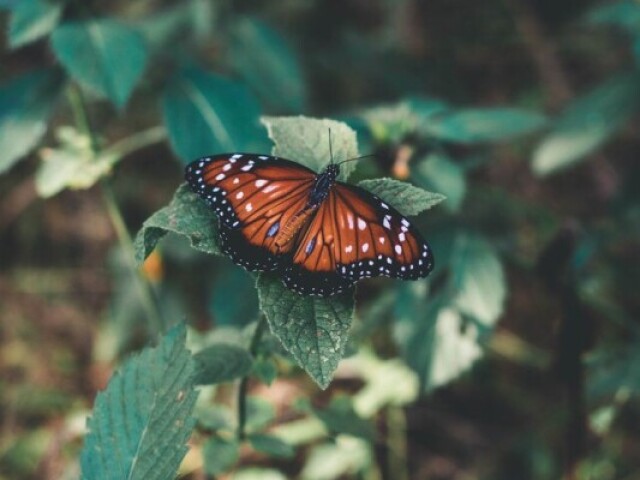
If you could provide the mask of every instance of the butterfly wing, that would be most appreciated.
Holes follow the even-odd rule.
[[[376,196],[361,188],[339,182],[333,187],[300,240],[292,259],[292,264],[285,270],[284,281],[288,287],[302,294],[332,295],[341,292],[360,279],[377,276],[385,276],[410,280],[427,276],[433,268],[433,257],[429,247],[415,227],[399,212]]]
[[[316,173],[302,165],[272,156],[248,154],[224,154],[198,159],[187,166],[185,176],[189,186],[212,206],[219,219],[220,241],[221,250],[232,258],[234,262],[252,271],[274,270],[279,267],[286,251],[276,249],[275,239],[279,230],[305,207]]]

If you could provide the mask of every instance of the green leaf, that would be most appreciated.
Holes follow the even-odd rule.
[[[252,368],[252,373],[267,385],[271,385],[277,377],[278,371],[277,366],[273,360],[269,358],[260,358],[255,360]]]
[[[238,346],[230,344],[218,343],[206,348],[195,354],[194,358],[197,366],[196,371],[196,383],[200,385],[214,384],[228,382],[246,376],[251,371],[253,359],[249,353],[244,349]]]
[[[69,74],[81,84],[106,97],[119,108],[125,105],[144,70],[148,57],[143,38],[136,30],[112,20],[103,20],[92,19],[79,22],[63,23],[54,30],[51,39],[54,52]]]
[[[418,164],[413,173],[413,178],[418,185],[428,190],[442,192],[446,200],[442,205],[451,211],[456,212],[461,206],[466,194],[466,180],[463,169],[457,164],[453,162],[444,155],[435,153],[430,155]]]
[[[229,54],[231,63],[247,83],[261,98],[263,103],[272,109],[299,112],[305,108],[306,98],[306,87],[298,61],[289,44],[278,32],[259,20],[252,18],[245,18],[232,25]]]
[[[343,436],[339,436],[335,442],[317,445],[310,452],[305,465],[300,475],[300,480],[336,480],[342,478],[366,478],[364,471],[373,462],[371,448],[367,442],[358,438]]]
[[[640,5],[635,0],[621,0],[616,2],[600,5],[593,9],[587,16],[587,22],[598,25],[611,25],[618,26],[623,28],[633,35],[636,35],[640,26]]]
[[[277,437],[272,435],[262,434],[254,434],[249,436],[249,441],[255,450],[276,458],[290,458],[295,455],[295,451],[294,447]]]
[[[535,174],[542,176],[570,167],[598,149],[610,139],[629,119],[640,106],[640,75],[636,73],[616,75],[589,93],[575,100],[560,116],[552,132],[543,139],[533,154],[532,167]]]
[[[88,137],[79,133],[72,127],[60,127],[56,133],[60,146],[59,148],[53,148],[41,149],[40,154],[42,160],[35,177],[36,188],[39,195],[44,198],[51,197],[66,188],[75,189],[86,189],[91,187],[103,177],[110,173],[114,165],[122,157],[110,151],[105,151],[98,156],[94,154]]]
[[[494,250],[485,240],[476,235],[462,233],[456,237],[453,248],[450,269],[453,276],[452,280],[456,293],[454,305],[463,314],[472,317],[487,326],[491,326],[502,314],[506,297],[506,283],[501,263]]]
[[[257,396],[249,396],[247,400],[247,417],[246,430],[250,432],[255,432],[260,431],[267,427],[275,418],[275,408],[271,403]]]
[[[212,437],[204,443],[203,448],[204,466],[204,470],[207,475],[217,475],[230,469],[235,465],[239,458],[239,443],[235,440],[228,440],[216,437]]]
[[[189,239],[192,247],[205,253],[220,254],[217,244],[217,224],[211,210],[199,196],[191,191],[187,185],[183,184],[177,190],[170,204],[155,213],[145,221],[134,242],[137,262],[142,263],[153,250],[160,239],[170,232],[185,236]]]
[[[485,109],[468,109],[458,110],[431,118],[421,127],[424,132],[440,140],[463,143],[476,143],[502,141],[537,131],[545,125],[546,117],[541,114],[524,110],[509,108],[489,108]]]
[[[388,178],[379,178],[359,182],[358,185],[376,195],[386,202],[392,205],[404,215],[410,216],[417,215],[423,211],[431,208],[447,198],[442,194],[430,192],[414,186],[408,183]]]
[[[59,98],[64,82],[64,76],[58,69],[46,69],[32,72],[16,77],[12,80],[0,86],[0,173],[5,172],[21,158],[34,148],[46,132],[48,120]]]
[[[317,172],[321,171],[331,160],[329,144],[329,128],[331,132],[331,137],[334,162],[357,157],[358,149],[355,131],[344,123],[326,119],[318,119],[299,116],[297,117],[263,117],[262,122],[267,127],[269,136],[274,141],[273,155],[291,160],[304,165]],[[341,179],[346,180],[351,172],[355,169],[357,162],[350,162],[341,166]]]
[[[174,477],[182,459],[187,451],[186,443],[191,433],[194,423],[191,413],[197,397],[193,384],[194,366],[190,353],[184,346],[186,331],[184,325],[179,325],[166,334],[157,347],[145,349],[140,355],[126,362],[124,366],[111,380],[106,390],[97,395],[93,416],[88,422],[89,431],[81,455],[82,479],[114,480],[130,479],[165,480]]]
[[[189,161],[215,152],[264,151],[267,147],[265,132],[258,122],[260,111],[259,105],[252,95],[241,85],[199,69],[189,69],[180,72],[172,79],[163,95],[163,104],[164,120],[168,130],[172,147],[183,161]]]
[[[278,278],[263,274],[258,277],[257,285],[261,310],[265,313],[272,332],[282,343],[285,349],[291,353],[297,362],[314,380],[323,389],[327,387],[338,364],[343,355],[354,310],[353,292],[349,292],[326,298],[301,296],[287,289]]]
[[[427,298],[426,282],[420,281],[410,284],[403,284],[400,288],[396,306],[396,322],[394,328],[394,337],[398,343],[407,362],[419,375],[424,389],[428,391],[450,382],[469,369],[482,355],[481,341],[491,332],[503,309],[506,295],[506,285],[501,265],[492,248],[481,237],[463,232],[434,238],[433,249],[440,252],[440,264],[447,265],[450,272],[448,284],[444,288],[444,293],[432,298]],[[451,245],[449,249],[439,248],[439,242]]]
[[[9,27],[9,45],[14,49],[35,41],[50,33],[58,23],[63,9],[63,4],[59,2],[44,0],[22,0],[13,7]]]
[[[354,409],[350,398],[343,396],[338,396],[333,398],[329,406],[323,409],[314,409],[315,415],[322,420],[328,431],[335,435],[342,433],[368,440],[373,439],[374,435],[373,425],[368,421],[358,416]]]

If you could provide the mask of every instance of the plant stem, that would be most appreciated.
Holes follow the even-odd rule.
[[[407,422],[405,413],[402,407],[398,406],[389,406],[386,410],[387,442],[388,454],[388,471],[396,480],[409,480],[409,475],[407,461]]]
[[[241,379],[238,392],[238,418],[237,437],[239,441],[243,441],[246,436],[245,428],[247,416],[247,397],[249,374]],[[262,314],[253,334],[249,347],[249,352],[253,357],[256,353],[266,326],[266,317]]]
[[[100,186],[106,209],[119,241],[120,246],[123,251],[137,287],[142,305],[153,332],[162,332],[165,326],[157,306],[151,286],[141,273],[135,260],[135,251],[132,239],[128,231],[121,211],[117,203],[111,185],[104,179],[100,179]],[[83,95],[79,87],[74,84],[68,91],[68,96],[77,128],[83,132],[89,138],[93,155],[98,156],[101,152],[101,148],[96,134],[91,124]],[[116,149],[124,154],[160,140],[160,133],[157,128],[146,131],[115,144],[111,149]]]

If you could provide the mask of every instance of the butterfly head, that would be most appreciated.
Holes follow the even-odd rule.
[[[340,171],[340,169],[339,164],[331,163],[325,169],[323,173],[324,174],[333,181],[335,181],[339,175]]]

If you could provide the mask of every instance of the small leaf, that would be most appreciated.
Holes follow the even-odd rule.
[[[99,393],[96,399],[93,416],[88,423],[89,431],[81,455],[82,479],[116,480],[127,479],[165,480],[174,477],[182,459],[187,451],[186,443],[191,433],[194,423],[191,413],[197,397],[193,385],[194,365],[190,353],[184,346],[186,330],[183,324],[171,329],[156,348],[145,349],[140,355],[128,361],[120,371],[114,375],[105,391]]]
[[[370,444],[359,438],[340,436],[332,443],[321,444],[313,447],[309,454],[305,465],[300,475],[300,480],[336,480],[342,478],[361,478],[366,477],[364,472],[373,462]]]
[[[463,170],[460,166],[441,154],[431,154],[417,165],[413,173],[413,177],[416,183],[428,190],[442,192],[446,201],[442,205],[451,211],[456,212],[460,207],[466,194],[466,181]]]
[[[287,41],[275,30],[259,20],[252,18],[245,18],[234,24],[231,29],[230,50],[229,54],[231,63],[249,85],[260,97],[264,104],[274,109],[295,112],[303,110],[306,102],[306,87],[299,64],[295,55]]]
[[[338,396],[333,399],[328,407],[323,409],[314,409],[315,415],[322,420],[328,431],[335,435],[342,433],[368,440],[373,439],[374,435],[373,425],[368,421],[358,416],[354,409],[350,399],[345,396]]]
[[[58,69],[47,69],[32,72],[16,77],[12,80],[0,86],[0,173],[4,172],[35,147],[46,131],[48,119],[58,101],[64,82],[64,76]]]
[[[258,123],[260,108],[253,96],[241,85],[199,69],[188,69],[178,73],[169,84],[163,95],[163,105],[164,119],[172,146],[183,161],[187,162],[202,156],[218,152],[259,152],[268,149],[264,130]]]
[[[388,178],[379,178],[377,179],[365,180],[358,183],[359,186],[373,193],[396,208],[403,214],[409,216],[417,215],[423,211],[431,208],[447,198],[442,194],[430,192],[414,186],[408,183]]]
[[[438,139],[462,143],[476,143],[501,141],[537,131],[545,125],[547,119],[539,113],[510,108],[489,108],[485,109],[470,109],[458,110],[435,117],[429,118],[421,128],[426,133]]]
[[[36,188],[40,197],[47,198],[53,196],[66,188],[75,189],[87,189],[91,187],[103,177],[110,173],[113,167],[121,157],[113,152],[105,151],[96,157],[91,147],[89,138],[79,133],[72,127],[60,127],[56,133],[60,144],[60,148],[47,148],[40,151],[42,160],[35,177]]]
[[[277,366],[273,360],[268,358],[259,358],[253,363],[252,373],[267,385],[271,385],[276,378],[278,373]]]
[[[112,20],[101,20],[91,19],[85,21],[64,23],[55,29],[51,38],[53,50],[62,64],[72,77],[85,86],[108,98],[119,108],[125,105],[144,70],[148,56],[142,35],[132,28]]]
[[[354,308],[353,292],[349,292],[326,298],[301,296],[287,289],[278,278],[263,274],[258,277],[257,285],[261,309],[265,314],[272,332],[282,343],[285,349],[291,353],[297,362],[314,380],[323,389],[327,387],[338,364],[344,353]]]
[[[299,116],[297,117],[263,117],[262,122],[267,127],[269,136],[274,141],[273,155],[291,160],[304,165],[317,172],[321,171],[331,160],[329,144],[329,128],[331,132],[331,138],[334,162],[357,157],[358,153],[357,141],[355,131],[344,123],[326,119],[318,119]],[[350,162],[341,166],[341,179],[346,180],[355,167],[357,162]]]
[[[272,435],[260,434],[254,434],[249,437],[249,441],[255,450],[276,458],[290,458],[295,455],[295,451],[294,447],[277,437]]]
[[[216,437],[212,437],[205,442],[203,446],[204,470],[207,475],[217,475],[227,471],[236,464],[239,458],[239,443],[235,440],[228,440]]]
[[[287,477],[280,472],[276,470],[263,468],[252,467],[239,470],[232,475],[232,480],[287,480]]]
[[[575,100],[560,116],[552,132],[543,139],[533,154],[532,167],[536,175],[543,176],[566,168],[575,164],[602,146],[623,126],[640,106],[640,75],[632,73],[618,75],[610,79],[586,95]]]
[[[196,383],[200,385],[205,385],[222,383],[231,381],[246,376],[251,370],[253,360],[250,354],[244,349],[235,345],[229,344],[219,343],[210,346],[196,353],[194,357],[197,366],[196,371]]]
[[[247,417],[246,430],[250,432],[260,431],[267,427],[275,418],[275,409],[273,405],[267,401],[257,396],[249,396],[247,400]]]
[[[189,239],[192,247],[203,252],[213,254],[219,254],[217,243],[217,222],[211,210],[199,196],[191,191],[187,185],[182,185],[177,190],[170,204],[155,213],[145,221],[134,242],[137,263],[142,263],[153,250],[160,239],[170,232],[185,236]]]
[[[63,7],[63,3],[47,0],[22,0],[13,7],[9,27],[9,45],[14,49],[35,41],[50,33],[58,23],[62,12]]]

